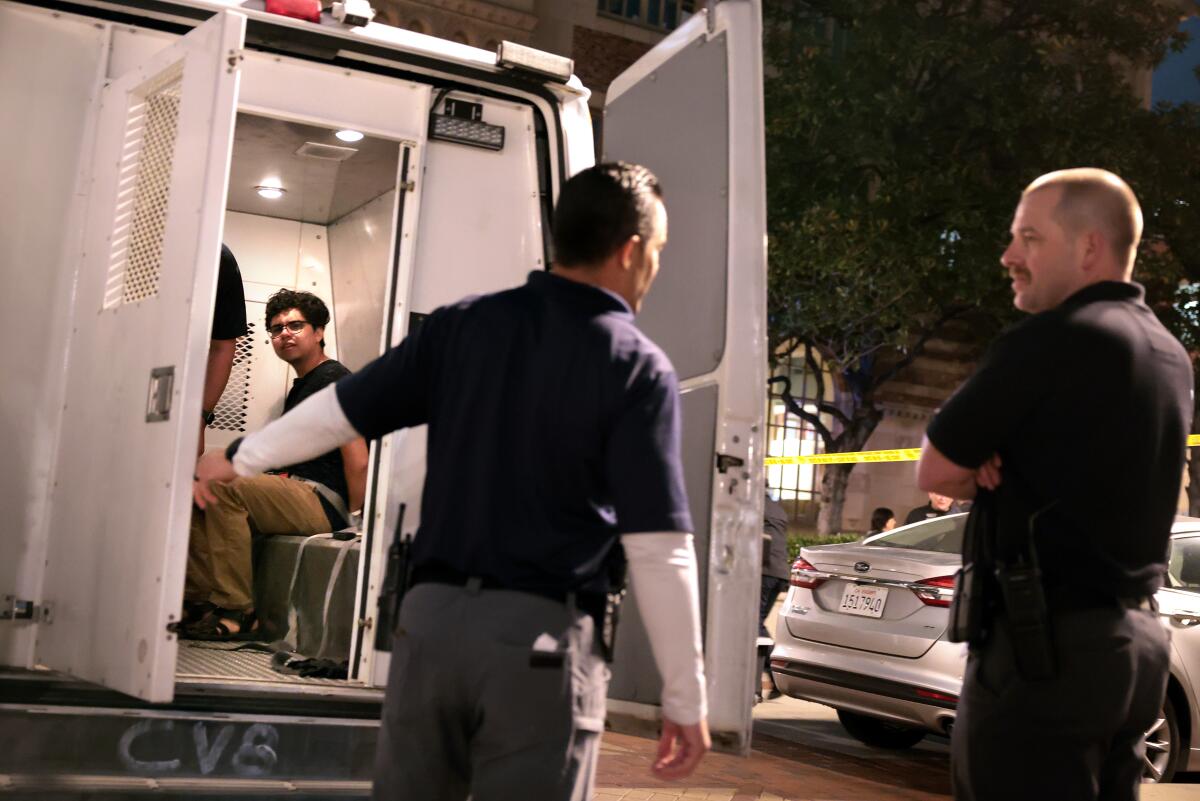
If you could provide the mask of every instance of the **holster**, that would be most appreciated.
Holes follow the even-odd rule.
[[[606,594],[604,614],[599,627],[599,645],[605,661],[610,664],[614,661],[616,638],[620,615],[620,609],[626,595],[626,585],[627,564],[622,547],[618,541],[607,562],[607,577],[609,589]]]
[[[1011,641],[1016,666],[1019,674],[1027,681],[1037,681],[1051,679],[1058,676],[1053,633],[1050,623],[1040,571],[1035,560],[1032,564],[1015,566],[1001,565],[996,570],[997,580],[1002,593],[1006,627]]]
[[[955,574],[955,590],[949,611],[948,640],[952,642],[964,642],[975,648],[981,646],[987,639],[995,605],[995,593],[992,583],[996,534],[996,497],[991,491],[980,489],[970,512],[965,528],[963,542],[963,567]]]
[[[401,602],[411,583],[412,569],[412,557],[411,553],[412,535],[406,536],[402,533],[405,505],[400,507],[395,533],[392,542],[388,548],[383,586],[378,597],[374,642],[374,649],[378,651],[390,652],[392,647],[393,631],[398,621]]]

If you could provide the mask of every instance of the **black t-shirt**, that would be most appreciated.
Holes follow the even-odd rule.
[[[281,468],[278,472],[320,483],[337,493],[348,505],[348,490],[341,450],[336,448],[315,458],[302,463]],[[338,361],[330,359],[320,364],[302,378],[297,378],[287,396],[284,405],[284,414],[318,391],[350,374],[349,370]],[[335,529],[344,526],[349,521],[342,521],[340,515],[321,497],[321,503]]]
[[[222,243],[211,339],[216,340],[230,340],[247,334],[247,323],[243,284],[238,264],[234,256],[227,246]]]
[[[338,385],[339,402],[356,431],[370,439],[403,427],[428,423],[427,467],[420,526],[414,545],[414,565],[446,568],[524,590],[600,592],[608,588],[605,569],[622,533],[692,531],[680,458],[680,414],[677,378],[666,355],[636,328],[630,307],[615,294],[545,272],[534,272],[524,286],[437,309],[405,341]]]
[[[1143,302],[1143,289],[1135,283],[1103,282],[1083,289],[1052,310],[1027,318],[999,338],[977,371],[946,403],[928,427],[929,440],[956,465],[975,469],[996,452],[1002,459],[1002,485],[996,499],[1001,536],[1010,544],[1027,536],[1030,518],[1035,512],[1034,537],[1048,588],[1073,588],[1122,597],[1147,596],[1161,587],[1169,536],[1181,483],[1187,438],[1192,418],[1192,370],[1187,353]]]

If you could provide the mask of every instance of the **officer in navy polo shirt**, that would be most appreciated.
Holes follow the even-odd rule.
[[[989,491],[974,508],[994,509],[996,570],[982,570],[980,581],[995,590],[987,624],[973,636],[952,738],[953,796],[961,801],[1040,799],[1137,799],[1142,776],[1145,734],[1158,719],[1167,685],[1170,646],[1152,599],[1165,575],[1168,542],[1184,468],[1186,441],[1192,418],[1192,371],[1188,354],[1144,302],[1142,288],[1131,280],[1143,218],[1133,191],[1117,175],[1098,169],[1071,169],[1043,175],[1024,191],[1011,224],[1011,242],[1000,259],[1011,279],[1015,306],[1031,315],[999,337],[977,371],[942,407],[930,424],[917,475],[920,488],[958,498],[975,497],[979,487]],[[1044,605],[1028,588],[1040,584]]]
[[[554,216],[555,263],[549,272],[533,272],[524,286],[439,308],[400,345],[228,450],[202,460],[194,493],[201,507],[213,498],[209,484],[299,461],[360,435],[371,439],[400,428],[428,424],[427,466],[420,526],[413,545],[414,576],[397,625],[377,757],[376,799],[590,799],[605,711],[608,672],[596,635],[613,562],[624,557],[663,681],[663,730],[654,773],[667,779],[688,776],[709,748],[696,564],[680,457],[680,408],[676,375],[666,355],[634,325],[634,316],[656,275],[667,236],[667,217],[657,179],[642,166],[610,162],[581,172],[563,185]]]

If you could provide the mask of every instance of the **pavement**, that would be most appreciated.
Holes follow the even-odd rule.
[[[783,697],[755,707],[755,730],[752,753],[746,757],[710,752],[692,776],[676,783],[654,779],[649,772],[655,753],[655,742],[647,738],[607,732],[602,743],[594,801],[676,801],[680,799],[718,801],[888,801],[895,799],[918,801],[950,799],[948,748],[944,741],[924,743],[906,752],[882,752],[862,745],[843,733],[831,708]]]
[[[951,800],[948,738],[930,736],[910,750],[888,751],[868,747],[846,734],[832,708],[783,696],[754,706],[754,734],[749,757],[710,752],[690,778],[675,783],[655,779],[650,773],[657,742],[646,737],[606,732],[602,740],[594,801],[902,801]],[[1200,773],[1178,775],[1179,784],[1142,785],[1141,801],[1200,801]],[[768,631],[774,631],[779,601],[766,621]]]
[[[602,742],[594,801],[947,801],[951,798],[949,774],[949,743],[945,738],[931,737],[907,751],[884,751],[868,747],[848,736],[841,727],[832,708],[788,698],[782,698],[756,705],[753,747],[748,758],[710,752],[692,776],[676,783],[654,779],[649,772],[655,753],[656,741],[645,737],[606,732]],[[1186,784],[1142,785],[1142,801],[1200,801],[1200,773],[1178,777]]]

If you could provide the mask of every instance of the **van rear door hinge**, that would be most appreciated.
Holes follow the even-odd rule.
[[[52,604],[38,604],[32,601],[18,598],[12,595],[5,595],[3,604],[0,608],[0,621],[23,621],[52,623]]]

